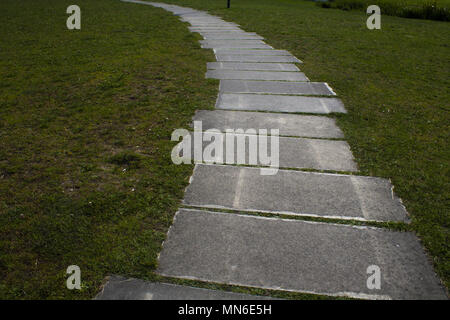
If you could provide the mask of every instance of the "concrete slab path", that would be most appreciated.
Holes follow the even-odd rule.
[[[171,12],[190,24],[189,30],[203,36],[201,47],[213,49],[217,62],[208,63],[207,77],[221,79],[219,97],[214,111],[198,111],[192,120],[202,122],[203,131],[216,128],[216,138],[229,129],[279,129],[280,165],[291,170],[278,169],[275,175],[262,175],[264,163],[258,163],[261,167],[242,165],[196,164],[180,210],[176,214],[159,258],[158,274],[166,276],[259,288],[373,299],[448,299],[416,236],[410,232],[397,232],[385,228],[377,228],[351,225],[350,220],[409,223],[409,217],[389,180],[347,173],[358,169],[353,159],[349,145],[342,140],[343,136],[332,117],[291,114],[293,113],[346,113],[345,107],[327,83],[310,82],[295,64],[302,62],[285,50],[274,49],[255,33],[242,30],[239,25],[202,11],[161,3],[126,0],[130,2],[156,6]],[[134,280],[113,280],[98,297],[107,299],[122,298],[219,299],[254,298],[222,292]],[[370,286],[370,270],[377,270],[381,286]],[[305,221],[305,216],[321,220],[317,222]],[[277,214],[284,214],[290,219],[281,219]],[[320,170],[331,170],[335,173],[326,173]]]

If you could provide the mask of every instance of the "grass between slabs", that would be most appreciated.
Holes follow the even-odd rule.
[[[170,141],[172,131],[177,128],[187,128],[196,109],[211,109],[216,101],[218,81],[205,79],[206,62],[215,60],[211,52],[200,48],[198,35],[192,34],[176,17],[162,9],[112,0],[76,1],[81,9],[81,30],[66,29],[66,9],[73,2],[56,0],[36,1],[3,0],[0,4],[2,48],[0,52],[0,299],[91,299],[98,291],[104,276],[112,273],[141,278],[150,278],[157,263],[157,256],[192,171],[192,166],[178,166],[171,164],[170,153],[175,143]],[[66,289],[66,267],[77,264],[81,269],[82,291]]]
[[[231,8],[226,10],[226,0],[168,0],[167,2],[208,11],[221,17],[225,20],[237,23],[246,31],[255,32],[264,37],[266,42],[275,48],[288,50],[305,63],[298,66],[313,81],[326,81],[344,102],[349,114],[335,115],[338,124],[342,129],[363,174],[390,178],[395,186],[395,191],[402,199],[412,217],[411,227],[418,235],[429,253],[436,270],[448,289],[450,278],[450,212],[449,145],[450,79],[448,75],[450,68],[448,36],[450,29],[449,22],[409,19],[382,15],[382,30],[369,30],[366,26],[367,15],[363,12],[324,9],[309,1],[279,0],[247,0],[231,1]]]

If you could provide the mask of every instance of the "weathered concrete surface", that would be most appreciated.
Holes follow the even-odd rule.
[[[208,132],[203,132],[203,150],[211,150],[202,160],[196,160],[199,162],[225,164],[239,164],[263,166],[276,166],[282,168],[313,169],[323,170],[346,171],[357,171],[357,167],[353,159],[352,154],[348,145],[345,141],[341,141],[284,137],[266,136],[274,132],[269,131],[261,132],[259,128],[252,129],[245,131],[240,128],[230,128],[236,133]],[[191,133],[190,143],[186,143],[182,151],[178,151],[181,157],[185,152],[189,152],[187,159],[192,161],[194,153],[193,133]],[[263,149],[264,156],[269,155],[270,164],[260,156]],[[275,149],[278,150],[278,157],[274,156]],[[267,135],[257,137],[257,133]],[[214,151],[210,149],[209,145],[214,146]],[[272,142],[277,143],[276,149],[272,143]]]
[[[188,27],[189,30],[193,32],[203,32],[220,31],[242,31],[242,30],[236,27]]]
[[[197,31],[193,31],[201,34],[210,35],[230,35],[237,34],[235,35],[244,34],[253,35],[257,35],[256,33],[252,32],[247,32],[239,29],[233,30],[223,29],[225,30],[211,30]],[[219,28],[214,28],[217,29]]]
[[[214,49],[214,52],[219,55],[256,55],[261,56],[265,55],[274,56],[293,56],[288,51],[284,50],[279,50],[273,49],[269,50],[261,49]]]
[[[238,111],[230,111],[216,110],[212,111],[206,110],[198,110],[193,118],[194,121],[202,121],[203,130],[213,129],[217,129],[223,132],[227,129],[232,128],[241,128],[245,130],[250,129],[264,128],[269,129],[279,129],[280,136],[314,137],[323,138],[342,138],[343,134],[336,124],[334,119],[328,117],[297,115],[293,114],[289,115],[276,113],[246,112]]]
[[[261,44],[265,44],[264,41],[258,40],[202,40],[198,41],[202,44],[206,44],[207,45],[223,47],[224,45],[232,47],[232,45],[238,44],[242,44],[246,45],[251,44],[256,44],[260,45]]]
[[[201,47],[204,48],[244,48],[255,49],[259,48],[264,49],[268,49],[273,48],[262,41],[260,40],[201,40]]]
[[[274,175],[261,175],[261,169],[238,166],[212,165],[198,164],[195,168],[191,183],[186,190],[184,204],[201,207],[214,208],[225,208],[237,210],[278,213],[346,219],[385,221],[409,221],[406,211],[397,197],[393,194],[392,186],[388,180],[378,178],[348,175],[343,175],[287,170],[280,170]]]
[[[221,69],[226,70],[249,70],[256,71],[254,70],[269,71],[300,71],[296,65],[288,63],[248,63],[226,62],[210,62],[206,64],[208,69],[217,70]]]
[[[263,39],[261,36],[242,33],[231,34],[229,33],[218,34],[210,33],[202,33],[202,35],[205,39],[209,41],[212,40],[258,40]]]
[[[232,93],[252,93],[275,94],[300,95],[336,95],[326,83],[318,82],[299,82],[277,81],[263,81],[241,80],[221,80],[219,89],[221,92]]]
[[[216,60],[220,62],[254,62],[259,63],[257,62],[266,63],[288,63],[292,62],[297,63],[302,63],[301,61],[293,56],[289,56],[285,55],[281,56],[263,55],[259,55],[237,54],[216,54]]]
[[[128,278],[117,276],[110,276],[108,281],[104,286],[102,291],[96,296],[95,300],[268,300],[273,298],[261,296],[249,295],[218,290],[214,290],[164,283],[143,281],[138,279]]]
[[[221,109],[233,110],[264,111],[290,113],[315,113],[319,114],[340,113],[345,113],[346,111],[342,103],[339,99],[335,98],[306,97],[302,96],[273,95],[253,94],[242,94],[220,93],[219,97],[216,104],[216,108]]]
[[[412,233],[387,231],[382,229],[363,227],[250,216],[226,213],[182,209],[177,213],[161,254],[157,272],[165,276],[178,277],[254,287],[373,299],[446,299],[445,293],[431,267],[417,238]],[[381,285],[379,290],[367,288],[367,268],[373,264],[381,269]]]
[[[207,78],[211,78],[223,80],[263,80],[267,81],[271,80],[286,81],[308,81],[308,78],[301,72],[295,72],[261,71],[256,71],[234,70],[209,70],[205,73]]]
[[[191,26],[194,27],[236,27],[240,26],[234,23],[230,23],[219,21],[211,21],[207,22],[207,21],[202,22],[198,22],[190,21]]]

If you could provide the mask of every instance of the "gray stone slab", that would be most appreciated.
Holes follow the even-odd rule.
[[[262,296],[249,295],[224,291],[200,288],[157,282],[150,282],[137,279],[120,277],[121,276],[110,276],[103,289],[95,298],[95,300],[269,300],[274,298]]]
[[[235,214],[182,209],[177,213],[159,260],[158,273],[165,276],[180,277],[236,285],[302,292],[370,299],[447,299],[446,294],[432,268],[416,236],[408,232],[396,232],[375,228],[260,217]],[[381,273],[381,285],[379,290],[367,288],[367,268],[372,265],[379,266]]]
[[[290,62],[299,63],[303,63],[296,58],[292,56],[276,56],[266,55],[232,54],[216,54],[216,60],[220,62],[254,62],[259,63],[257,62],[264,63],[292,63]],[[214,48],[215,50],[220,48]]]
[[[226,46],[231,47],[235,45],[242,45],[240,44],[247,45],[260,45],[265,44],[263,41],[259,40],[200,40],[200,43],[204,45],[217,47]]]
[[[327,98],[298,96],[255,94],[242,94],[220,93],[215,107],[219,109],[230,110],[263,111],[273,112],[294,113],[315,113],[319,114],[340,113],[346,113],[344,106],[340,99],[334,98]]]
[[[241,128],[245,130],[253,128],[257,128],[278,129],[280,136],[315,137],[322,138],[343,138],[343,133],[337,126],[334,119],[327,117],[299,115],[293,114],[289,115],[274,113],[250,112],[216,110],[212,111],[208,110],[198,110],[193,118],[194,121],[202,121],[202,126],[203,130],[213,129],[217,129],[224,133],[227,128]]]
[[[211,78],[225,80],[265,80],[267,81],[272,80],[295,81],[308,81],[309,79],[301,72],[296,71],[292,72],[276,71],[256,71],[234,70],[207,70],[206,74],[206,78]]]
[[[228,23],[222,23],[216,22],[218,23],[190,23],[193,28],[199,28],[212,27],[216,28],[231,27],[237,27],[237,25]]]
[[[201,40],[201,47],[204,48],[212,49],[219,48],[247,48],[254,49],[259,48],[264,49],[268,49],[273,48],[262,41],[260,40]]]
[[[346,219],[382,221],[408,221],[407,212],[399,200],[393,193],[392,186],[388,180],[379,178],[286,170],[280,170],[274,175],[262,175],[268,169],[237,166],[215,165],[208,165],[198,164],[195,168],[191,183],[186,190],[184,204],[189,205],[210,208],[224,208],[236,210],[264,212]]]
[[[215,28],[215,30],[210,30],[194,31],[203,34],[243,34],[252,34],[256,35],[256,33],[250,32],[246,32],[240,29],[232,30],[226,29],[222,30]]]
[[[241,80],[222,80],[219,87],[221,92],[234,93],[251,93],[274,94],[301,95],[336,95],[326,83],[318,82],[299,82],[277,81],[263,81]]]
[[[210,32],[202,32],[203,35],[208,36],[237,36],[241,35],[246,36],[255,36],[260,37],[261,40],[263,38],[257,34],[253,32],[235,31],[212,31]]]
[[[272,161],[274,161],[272,143],[273,139],[278,140],[278,157],[273,164],[280,168],[314,169],[323,170],[346,171],[357,171],[357,167],[355,163],[349,146],[345,141],[283,137],[274,137],[266,136],[266,140],[267,144],[266,149],[268,155],[272,155]],[[267,130],[265,134],[271,134],[270,130],[261,126],[244,131],[243,128],[235,127],[228,128],[240,134],[203,132],[204,139],[203,146],[204,151],[213,140],[216,143],[222,141],[222,152],[218,158],[203,158],[201,162],[209,163],[228,164],[254,165],[261,166],[268,166],[271,164],[262,162],[258,152],[261,152],[262,145],[257,143],[260,138],[256,134],[262,129]],[[250,159],[250,143],[260,149],[253,150],[254,162],[252,163]],[[242,161],[238,162],[238,145],[242,145]],[[190,160],[194,152],[194,144],[191,142]],[[228,150],[231,141],[233,147]]]
[[[254,70],[269,71],[300,71],[297,66],[293,64],[285,63],[247,63],[225,62],[207,62],[207,68],[214,70],[220,69],[227,70],[251,70],[256,71]]]
[[[275,56],[293,56],[288,51],[284,50],[280,50],[272,49],[268,50],[264,49],[215,49],[214,52],[219,55],[256,55],[260,56],[264,55]]]
[[[180,19],[183,21],[189,22],[192,21],[217,21],[226,22],[226,21],[218,17],[212,16],[207,14],[203,14],[199,12],[190,12],[192,13],[180,15]]]
[[[195,32],[203,32],[220,31],[237,31],[242,32],[242,30],[236,27],[188,27],[189,30]]]
[[[218,33],[213,34],[207,33],[202,33],[202,35],[205,39],[209,41],[210,40],[259,40],[263,39],[263,37],[256,35],[247,34],[243,33],[236,33],[234,34],[230,33],[216,34]]]

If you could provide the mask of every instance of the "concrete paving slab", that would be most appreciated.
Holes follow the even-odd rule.
[[[165,283],[144,281],[138,279],[126,278],[119,276],[110,276],[102,291],[95,298],[95,300],[270,300],[275,298],[263,296],[248,295],[244,294],[218,290],[213,290]]]
[[[225,48],[244,48],[255,49],[259,48],[264,49],[268,49],[273,48],[260,40],[205,40],[201,40],[201,47],[206,49]]]
[[[302,63],[300,60],[292,56],[277,56],[265,55],[231,54],[216,54],[216,60],[220,62],[254,62],[259,63],[257,62],[266,63],[291,63],[289,62],[298,63]],[[215,50],[220,48],[214,48]]]
[[[226,31],[220,31],[202,32],[203,35],[222,36],[220,35],[226,36],[237,35],[256,36],[263,38],[257,34],[253,32],[237,31],[228,31],[224,30]],[[227,40],[226,38],[225,40]]]
[[[195,12],[197,13],[192,13],[188,15],[185,15],[180,18],[193,21],[226,21],[221,18],[217,16],[210,15],[200,11]]]
[[[209,208],[224,208],[236,210],[278,213],[293,215],[314,216],[332,218],[381,221],[408,221],[407,212],[399,200],[393,193],[392,186],[388,180],[377,178],[360,176],[331,174],[288,170],[280,170],[274,175],[261,175],[261,169],[251,167],[197,164],[194,170],[191,183],[186,190],[184,204],[194,206]]]
[[[261,217],[226,213],[181,209],[176,215],[159,259],[158,273],[165,276],[178,277],[229,284],[263,288],[369,299],[447,299],[446,295],[425,254],[416,236],[408,232],[395,232],[374,228]],[[381,274],[380,289],[368,289],[367,282],[370,275],[366,270],[373,265],[379,266]]]
[[[280,50],[272,49],[268,50],[264,49],[222,49],[218,48],[220,49],[215,49],[214,52],[219,55],[257,55],[262,56],[260,55],[279,56],[293,56],[288,51],[284,50]]]
[[[279,157],[275,160],[275,164],[282,168],[312,169],[323,170],[346,171],[357,171],[357,167],[355,163],[349,146],[345,141],[283,137],[277,137],[277,149],[273,148],[272,142],[275,137],[265,136],[267,154],[273,156],[273,150],[278,150]],[[242,128],[236,127],[228,128],[238,133],[234,134],[230,133],[208,132],[203,132],[204,141],[202,150],[206,150],[207,146],[213,142],[222,144],[222,151],[218,154],[213,154],[219,158],[203,158],[203,162],[208,163],[253,165],[268,167],[270,163],[261,162],[257,151],[261,152],[262,145],[257,143],[262,139],[255,134],[264,128],[259,126],[246,131]],[[253,151],[254,160],[250,160],[250,143],[258,148]],[[243,151],[239,156],[244,156],[240,162],[238,159],[238,144]],[[194,143],[191,143],[191,148],[189,160],[193,158],[194,150]],[[233,144],[229,152],[228,148],[231,142]],[[193,133],[191,132],[191,141],[193,141]],[[270,134],[270,129],[268,132],[263,134]]]
[[[205,39],[209,41],[212,40],[259,40],[263,39],[263,37],[256,35],[250,35],[243,33],[234,33],[236,34],[228,33],[220,34],[202,33],[202,35]]]
[[[206,24],[215,23],[230,24],[236,26],[237,26],[237,24],[233,22],[226,21],[220,18],[208,16],[202,16],[202,17],[190,15],[189,16],[185,16],[181,17],[181,20],[186,21],[193,24]]]
[[[193,31],[203,34],[252,34],[256,35],[256,33],[252,32],[246,32],[240,29],[233,30],[225,29],[221,30],[217,28],[213,29],[215,30],[211,30]],[[192,28],[191,26],[190,28]]]
[[[241,128],[245,130],[259,128],[274,129],[278,129],[280,136],[313,137],[322,138],[343,138],[343,133],[337,126],[333,118],[317,116],[310,116],[291,114],[290,115],[274,113],[252,112],[216,110],[212,111],[208,110],[198,110],[193,118],[194,121],[202,121],[202,126],[203,130],[216,129],[222,132],[230,128]]]
[[[263,80],[267,81],[272,80],[295,81],[308,81],[309,79],[301,72],[296,71],[292,72],[276,71],[256,71],[234,70],[207,70],[206,74],[206,78],[211,78],[223,80]]]
[[[196,23],[192,22],[190,23],[193,28],[197,28],[214,27],[220,28],[225,27],[238,27],[238,26],[234,24],[217,22],[211,23]]]
[[[221,93],[216,103],[216,109],[233,110],[259,111],[292,113],[315,113],[319,114],[340,113],[346,113],[344,106],[340,99],[331,98],[308,97],[297,95],[298,96],[258,94],[243,94]]]
[[[199,42],[204,45],[215,46],[221,47],[222,46],[227,46],[231,47],[235,45],[238,45],[242,44],[247,45],[251,44],[258,45],[265,44],[264,41],[258,40],[200,40]]]
[[[221,69],[226,70],[250,70],[257,71],[255,70],[266,71],[300,71],[297,66],[293,64],[285,63],[247,63],[225,62],[207,62],[207,68],[213,70]]]
[[[220,31],[237,31],[241,32],[243,31],[239,28],[229,26],[231,27],[188,27],[188,29],[194,32],[203,32]]]
[[[299,82],[277,81],[263,81],[241,80],[221,80],[219,88],[220,92],[233,93],[250,93],[273,94],[302,95],[336,95],[326,83],[320,82]]]

